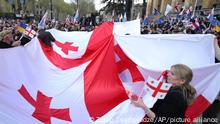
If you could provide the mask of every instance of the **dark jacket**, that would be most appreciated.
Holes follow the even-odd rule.
[[[12,46],[10,44],[0,41],[0,48],[11,48]]]
[[[156,114],[156,118],[154,120],[150,120],[151,121],[146,123],[148,124],[152,124],[152,123],[156,124],[160,123],[158,124],[183,124],[184,122],[184,117],[185,111],[187,107],[187,103],[186,99],[183,94],[183,91],[180,89],[176,89],[172,88],[168,93],[164,99],[160,100],[160,99],[156,102],[151,110]],[[147,119],[148,122],[149,119]]]

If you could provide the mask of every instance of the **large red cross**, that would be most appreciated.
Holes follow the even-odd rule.
[[[51,117],[54,117],[63,120],[70,121],[71,123],[71,119],[69,113],[69,108],[59,109],[50,108],[50,104],[52,100],[52,97],[49,97],[45,95],[40,91],[37,92],[37,98],[35,101],[32,97],[28,92],[26,88],[25,88],[23,84],[20,89],[18,91],[24,98],[26,100],[34,107],[35,107],[35,111],[31,115],[45,124],[51,124]]]
[[[153,97],[157,97],[156,96],[159,92],[166,93],[169,91],[167,90],[165,90],[161,89],[161,88],[163,84],[162,82],[159,82],[158,86],[156,86],[156,87],[152,85],[148,82],[145,84],[154,91],[152,95]],[[153,81],[150,83],[155,83]]]
[[[68,55],[68,51],[70,50],[71,51],[78,51],[78,48],[80,47],[76,46],[70,46],[74,43],[72,42],[68,42],[62,43],[58,41],[55,41],[55,44],[59,47],[60,47],[63,52],[67,55]]]
[[[130,71],[132,78],[133,82],[142,81],[144,81],[144,78],[138,69],[136,64],[126,56],[122,50],[119,46],[120,45],[116,45],[114,48],[114,50],[119,57],[120,59],[121,60],[117,62],[117,65],[119,73],[120,73],[125,70],[128,69]]]

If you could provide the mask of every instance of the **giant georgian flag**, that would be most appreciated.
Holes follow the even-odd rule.
[[[112,36],[113,23],[104,23],[103,25],[96,29],[91,33],[77,34],[66,34],[62,32],[55,31],[51,31],[56,40],[53,44],[53,47],[46,46],[35,37],[27,46],[0,50],[0,76],[1,74],[0,83],[0,123],[13,123],[22,124],[26,123],[33,124],[37,124],[41,123],[48,124],[63,124],[67,123],[80,124],[85,124],[94,122],[101,117],[128,98],[117,73],[113,50],[113,34]]]

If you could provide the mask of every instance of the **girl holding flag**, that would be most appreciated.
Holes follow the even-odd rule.
[[[146,123],[147,118],[150,118],[150,121],[147,121],[148,124],[151,123],[183,123],[187,120],[184,120],[184,116],[187,106],[191,104],[194,99],[196,92],[195,88],[194,88],[190,85],[191,79],[192,81],[193,74],[192,70],[187,66],[182,64],[178,64],[171,66],[170,70],[163,73],[161,74],[164,74],[167,81],[167,82],[172,84],[171,88],[164,99],[158,99],[156,103],[154,105],[152,109],[150,109],[146,106],[141,98],[137,100],[133,100],[132,102],[135,106],[143,108],[146,114],[145,118],[142,122]]]

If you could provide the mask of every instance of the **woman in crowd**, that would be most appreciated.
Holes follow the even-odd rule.
[[[195,88],[193,88],[190,84],[191,81],[193,76],[192,70],[187,66],[182,64],[177,64],[170,67],[172,68],[168,71],[167,78],[167,82],[172,84],[171,88],[164,99],[158,100],[154,105],[152,109],[149,109],[144,103],[142,99],[140,99],[136,101],[132,101],[134,105],[143,108],[146,114],[145,118],[143,119],[142,123],[146,123],[145,121],[147,120],[152,120],[149,122],[147,122],[149,124],[150,123],[171,123],[172,120],[175,124],[179,123],[183,123],[184,121],[184,117],[185,111],[188,105],[190,105],[194,99],[196,92]],[[151,118],[151,119],[145,119],[147,118]]]

